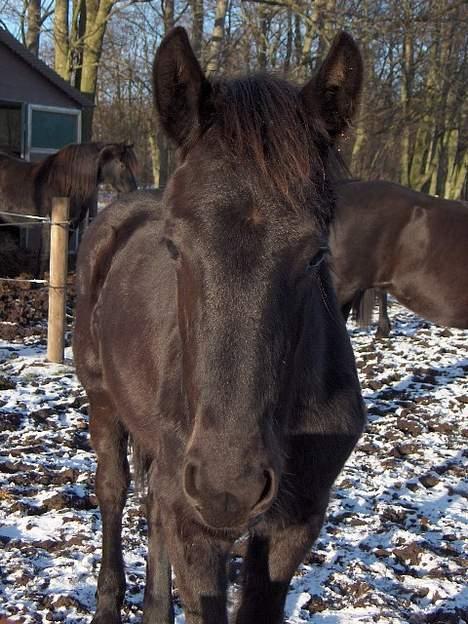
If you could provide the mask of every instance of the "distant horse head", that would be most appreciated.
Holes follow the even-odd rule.
[[[326,358],[324,336],[335,328],[338,314],[325,261],[328,227],[334,209],[331,184],[334,140],[347,126],[354,113],[361,88],[362,68],[360,55],[352,39],[344,33],[338,37],[318,74],[301,89],[277,78],[260,75],[235,80],[207,81],[182,29],[175,29],[161,44],[153,66],[155,102],[163,128],[178,148],[179,164],[165,194],[167,216],[163,238],[177,275],[177,321],[182,343],[183,382],[192,425],[185,449],[183,484],[186,497],[204,523],[215,528],[240,527],[269,508],[275,499],[282,476],[291,395],[297,396],[300,371],[308,370],[312,378]],[[350,367],[348,360],[338,366]]]
[[[99,183],[109,184],[119,193],[129,192],[137,189],[136,179],[137,175],[137,159],[132,145],[123,143],[104,144],[99,153],[99,168],[98,179]]]

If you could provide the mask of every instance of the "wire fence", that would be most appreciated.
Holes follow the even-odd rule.
[[[35,220],[37,221],[50,223],[50,219],[48,216],[42,217],[44,216],[34,215],[28,215],[20,213],[16,213],[8,211],[0,211],[0,215],[2,215],[12,217],[19,217],[25,219]],[[6,223],[3,225],[11,225],[10,223]]]
[[[25,227],[51,225],[51,220],[49,216],[30,215],[6,211],[0,211],[0,216],[6,216],[10,218],[19,218],[27,220],[25,221],[6,221],[0,224],[0,228],[9,227]],[[44,288],[50,287],[49,281],[44,279],[11,278],[5,277],[0,277],[0,282],[13,283],[15,282],[20,283],[27,283],[39,285],[40,284]],[[69,221],[54,223],[57,225],[70,225]]]
[[[0,277],[0,281],[5,282],[20,282],[27,283],[42,284],[48,286],[49,286],[49,284],[48,280],[36,279],[18,278],[14,278]]]
[[[47,354],[48,361],[62,363],[64,358],[66,311],[66,298],[68,265],[69,213],[69,198],[63,197],[53,197],[50,216],[28,215],[4,211],[0,211],[0,217],[7,216],[9,221],[3,219],[2,225],[6,227],[10,226],[21,227],[33,225],[48,226],[50,259],[49,266],[49,280],[41,279],[29,279],[21,277],[0,277],[0,282],[38,284],[42,288],[48,288]],[[41,243],[38,254],[41,254],[44,250]]]

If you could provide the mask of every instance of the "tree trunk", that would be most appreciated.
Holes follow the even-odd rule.
[[[158,184],[159,188],[164,188],[166,185],[171,172],[170,169],[172,160],[171,155],[171,149],[164,133],[159,127],[156,131],[156,138],[159,158],[157,164],[153,161],[152,165],[153,171],[158,167]],[[165,34],[174,26],[174,0],[166,0],[163,5],[164,28]],[[151,154],[156,155],[155,151]]]
[[[294,53],[296,68],[301,64],[302,54],[302,44],[301,21],[301,16],[295,13],[294,20]]]
[[[321,0],[312,6],[309,13],[306,23],[306,28],[302,44],[300,64],[301,70],[301,78],[303,79],[310,75],[310,72],[312,68],[311,50],[314,37],[319,33],[319,20],[321,13],[323,2]]]
[[[165,35],[174,25],[174,0],[162,0],[163,8],[164,29]]]
[[[403,37],[403,48],[402,71],[400,97],[402,120],[401,149],[401,159],[400,164],[401,168],[400,179],[401,183],[406,186],[410,186],[410,166],[411,168],[410,153],[411,145],[410,116],[413,76],[413,45],[411,29],[411,17],[407,5],[405,5],[405,29]]]
[[[227,5],[227,0],[217,0],[216,5],[215,19],[212,37],[210,42],[208,60],[206,72],[208,76],[218,73],[219,69],[221,48],[224,35],[224,30]]]
[[[68,10],[69,0],[56,0],[55,5],[54,28],[54,69],[63,79],[69,82],[71,75],[71,69],[69,61],[70,48],[69,43],[68,18]]]
[[[26,46],[30,52],[39,57],[39,47],[41,23],[41,0],[29,0],[27,8],[27,23]]]
[[[154,186],[157,188],[160,187],[160,169],[159,150],[154,129],[154,124],[149,133],[149,146],[151,158],[152,170]]]
[[[191,4],[193,22],[192,23],[192,32],[191,41],[192,47],[197,58],[201,58],[203,36],[204,22],[204,7],[203,0],[190,0],[190,6]]]
[[[85,4],[86,8],[86,27],[83,45],[83,55],[82,72],[80,86],[80,90],[93,101],[96,93],[97,80],[99,63],[101,56],[104,37],[109,17],[115,0],[86,0]]]
[[[359,177],[363,176],[362,157],[362,152],[364,145],[366,141],[366,134],[363,122],[355,129],[355,138],[350,159],[352,172]]]
[[[83,61],[84,41],[86,34],[86,19],[87,17],[85,0],[73,0],[73,11],[70,35],[70,47],[72,51],[73,57],[74,76],[73,81],[75,88],[80,89],[81,85]]]
[[[452,130],[447,132],[445,152],[446,152],[446,173],[443,196],[449,199],[456,199],[460,197],[468,168],[468,154],[461,145],[460,134],[458,130]]]
[[[267,65],[267,57],[268,35],[268,17],[267,15],[268,9],[265,5],[261,4],[258,9],[260,27],[258,35],[257,46],[257,64],[260,71],[266,71]]]
[[[335,33],[339,28],[336,17],[336,0],[317,0],[316,4],[318,45],[317,57],[319,62],[324,58]],[[361,0],[361,6],[363,4]]]
[[[291,8],[288,8],[287,13],[287,31],[286,52],[284,62],[284,75],[287,77],[289,73],[292,55],[293,45],[293,27],[292,12]]]

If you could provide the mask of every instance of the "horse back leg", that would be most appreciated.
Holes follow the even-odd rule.
[[[254,533],[250,538],[246,557],[244,562],[242,595],[235,623],[240,624],[282,624],[284,608],[289,586],[293,575],[316,539],[323,523],[324,513],[317,513],[310,516],[307,522],[288,526],[276,526],[260,533]]]
[[[159,508],[157,504],[153,489],[150,484],[146,500],[148,531],[148,548],[146,581],[143,614],[143,624],[174,624],[174,614],[172,600],[172,582],[171,567],[166,549]]]
[[[129,482],[129,469],[127,457],[128,434],[116,417],[112,404],[105,396],[93,393],[89,395],[90,407],[90,427],[91,441],[97,456],[97,466],[95,487],[101,513],[102,527],[102,558],[97,591],[97,609],[91,624],[121,624],[120,610],[123,602],[125,590],[125,578],[121,538],[122,518]]]
[[[341,305],[341,312],[343,316],[345,322],[347,322],[352,308],[353,301],[352,300],[348,302]]]
[[[391,325],[390,320],[388,314],[388,293],[384,290],[379,290],[378,294],[379,302],[379,313],[378,326],[376,334],[376,338],[386,338],[389,336],[391,329]]]

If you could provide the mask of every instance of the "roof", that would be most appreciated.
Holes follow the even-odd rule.
[[[0,25],[0,43],[5,45],[14,53],[18,56],[46,79],[72,99],[81,107],[91,107],[95,104],[78,90],[70,85],[46,64],[35,56],[12,35]]]

